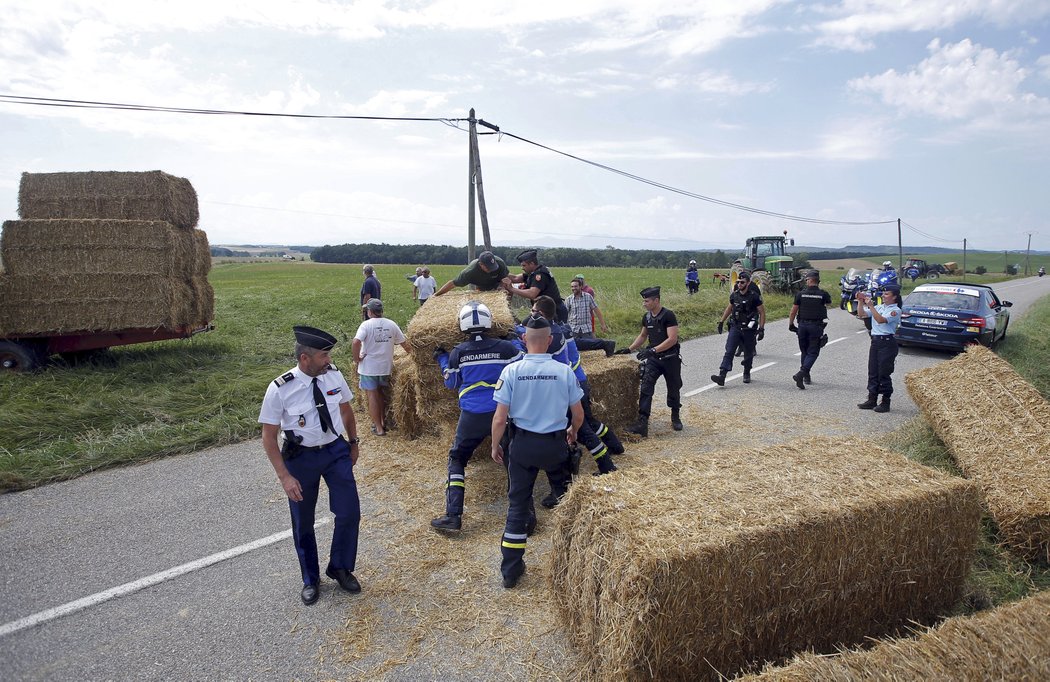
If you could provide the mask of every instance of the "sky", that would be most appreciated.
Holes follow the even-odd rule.
[[[533,0],[529,2],[430,0],[340,2],[335,0],[105,0],[0,0],[0,95],[281,114],[426,118],[422,121],[281,118],[32,106],[0,97],[0,219],[15,219],[21,172],[159,169],[191,180],[200,198],[201,226],[212,244],[338,244],[352,242],[467,244],[469,110],[503,132],[478,137],[483,185],[493,243],[507,245],[682,249],[740,248],[749,235],[783,233],[807,246],[896,243],[899,217],[904,245],[1002,250],[1050,249],[1050,3],[1045,0],[849,0],[814,2],[779,0]]]

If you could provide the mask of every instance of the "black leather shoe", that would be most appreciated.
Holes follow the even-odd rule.
[[[541,505],[548,509],[552,509],[558,505],[559,500],[557,496],[552,492],[541,500]]]
[[[460,515],[446,515],[431,520],[430,525],[436,530],[447,533],[457,533],[461,530],[462,524],[462,520]]]
[[[644,438],[648,436],[648,420],[638,419],[637,421],[626,429],[626,432],[643,437]]]
[[[503,584],[504,588],[509,589],[514,588],[525,573],[524,567],[519,573],[509,576],[503,576]]]
[[[603,342],[603,348],[607,357],[609,357],[614,354],[616,344],[615,340],[608,340]]]
[[[802,371],[800,371],[795,374],[792,377],[797,387],[801,390],[805,390],[804,375]]]
[[[330,578],[338,582],[341,588],[350,593],[358,593],[362,590],[358,581],[351,572],[345,569],[336,569],[330,566],[326,570],[326,575]]]
[[[317,585],[311,585],[307,584],[302,587],[301,596],[302,602],[306,605],[313,605],[319,600],[319,590]]]

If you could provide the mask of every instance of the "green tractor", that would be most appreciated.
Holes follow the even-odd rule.
[[[793,258],[786,253],[786,245],[794,246],[794,239],[789,240],[784,236],[756,236],[747,239],[743,254],[734,262],[731,272],[731,278],[734,285],[741,269],[751,271],[753,281],[757,284],[763,292],[772,290],[786,292],[796,291],[802,288],[801,268],[794,266]]]

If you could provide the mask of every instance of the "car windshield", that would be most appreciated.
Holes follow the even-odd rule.
[[[904,302],[905,307],[927,307],[971,311],[978,310],[979,297],[955,292],[923,291],[916,290],[909,294]]]

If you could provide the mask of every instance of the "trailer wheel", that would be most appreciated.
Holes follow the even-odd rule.
[[[19,372],[26,372],[35,370],[41,365],[40,353],[33,346],[13,341],[0,341],[0,370]]]

